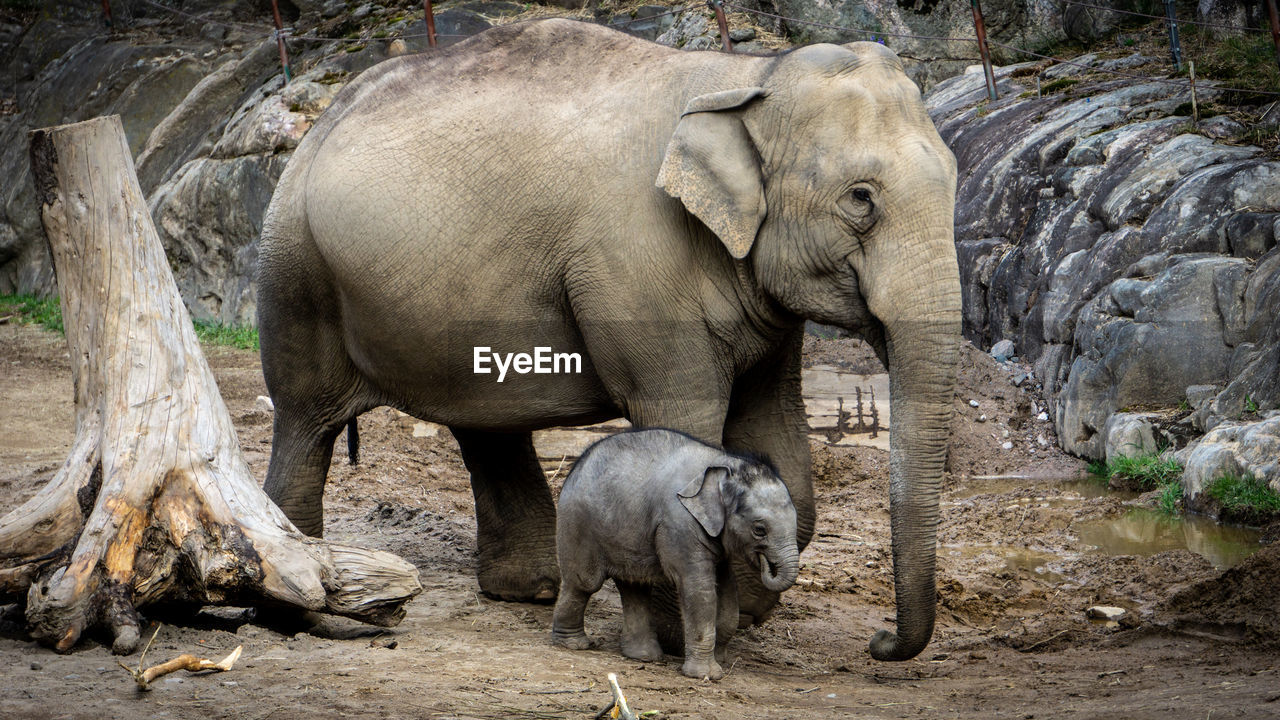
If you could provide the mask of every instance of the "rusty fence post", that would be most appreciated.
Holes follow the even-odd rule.
[[[984,22],[979,0],[970,0],[974,19],[975,31],[984,68],[989,101],[995,102],[998,98],[996,84],[987,41]]]
[[[427,32],[428,45],[433,48],[437,46],[437,40],[432,0],[424,0],[424,15]]]
[[[1267,6],[1271,33],[1276,50],[1277,61],[1280,65],[1280,15],[1277,11],[1276,0],[1267,0]]]
[[[278,0],[272,0],[272,6],[276,31],[275,33],[282,67],[286,83],[290,82],[291,78],[291,73],[285,41],[281,17],[278,4]]]
[[[1174,4],[1174,0],[1164,0],[1164,4],[1169,28],[1169,38],[1172,60],[1176,71],[1181,71],[1182,67],[1182,55]]]
[[[715,13],[724,51],[732,54],[733,48],[729,33],[726,17],[723,6],[723,0],[708,0],[708,5],[713,8]]]

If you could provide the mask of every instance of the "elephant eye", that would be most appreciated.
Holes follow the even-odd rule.
[[[758,523],[753,526],[752,531],[753,536],[758,539],[764,538],[767,534],[767,527],[762,523]]]
[[[874,200],[874,194],[872,188],[865,184],[858,184],[843,195],[838,202],[839,214],[852,232],[856,234],[864,234],[870,230],[878,218],[878,209]]]

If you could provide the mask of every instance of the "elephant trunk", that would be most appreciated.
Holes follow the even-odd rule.
[[[794,584],[798,575],[799,559],[799,552],[797,546],[793,543],[788,547],[782,549],[773,548],[761,553],[759,558],[761,583],[769,590],[775,592],[781,592],[786,590]]]
[[[896,633],[881,629],[870,642],[870,654],[877,660],[908,660],[922,651],[932,637],[936,608],[936,530],[939,519],[939,495],[949,439],[961,326],[960,291],[953,246],[947,256],[921,269],[909,291],[897,295],[903,307],[913,308],[907,317],[885,323],[890,376],[891,428],[890,451],[890,507],[896,600]]]

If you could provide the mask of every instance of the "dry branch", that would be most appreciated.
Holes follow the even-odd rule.
[[[164,600],[211,604],[272,604],[343,615],[381,625],[394,625],[404,616],[403,604],[421,590],[415,568],[395,555],[304,537],[263,493],[245,463],[229,416],[199,345],[141,193],[118,115],[31,132],[31,160],[44,227],[53,253],[73,375],[76,437],[65,464],[39,494],[0,520],[0,599],[24,601],[31,635],[65,653],[85,630],[98,625],[111,631],[116,653],[131,653],[139,643],[139,607]]]
[[[606,717],[619,720],[639,720],[637,716],[629,706],[618,684],[616,674],[608,673],[607,678],[613,698],[613,703],[601,710],[596,716],[596,720],[601,720]]]
[[[161,676],[184,669],[190,672],[215,671],[222,672],[229,671],[240,657],[243,646],[238,646],[222,660],[216,662],[189,654],[183,654],[174,659],[151,667],[144,670],[142,666],[148,650],[144,649],[137,668],[130,668],[118,660],[119,665],[131,674],[141,691],[150,691],[150,683]],[[148,649],[159,630],[159,625],[147,645]]]

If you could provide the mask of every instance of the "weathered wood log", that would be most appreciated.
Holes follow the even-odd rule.
[[[0,520],[0,599],[24,599],[31,635],[65,653],[87,628],[104,627],[112,632],[116,653],[131,653],[139,643],[140,607],[161,601],[219,604],[269,604],[337,614],[381,625],[395,625],[404,615],[403,603],[421,591],[416,569],[398,556],[305,537],[266,496],[250,473],[227,411],[201,350],[143,198],[118,115],[31,132],[31,159],[43,223],[53,254],[73,373],[76,437],[67,461],[42,491]]]

